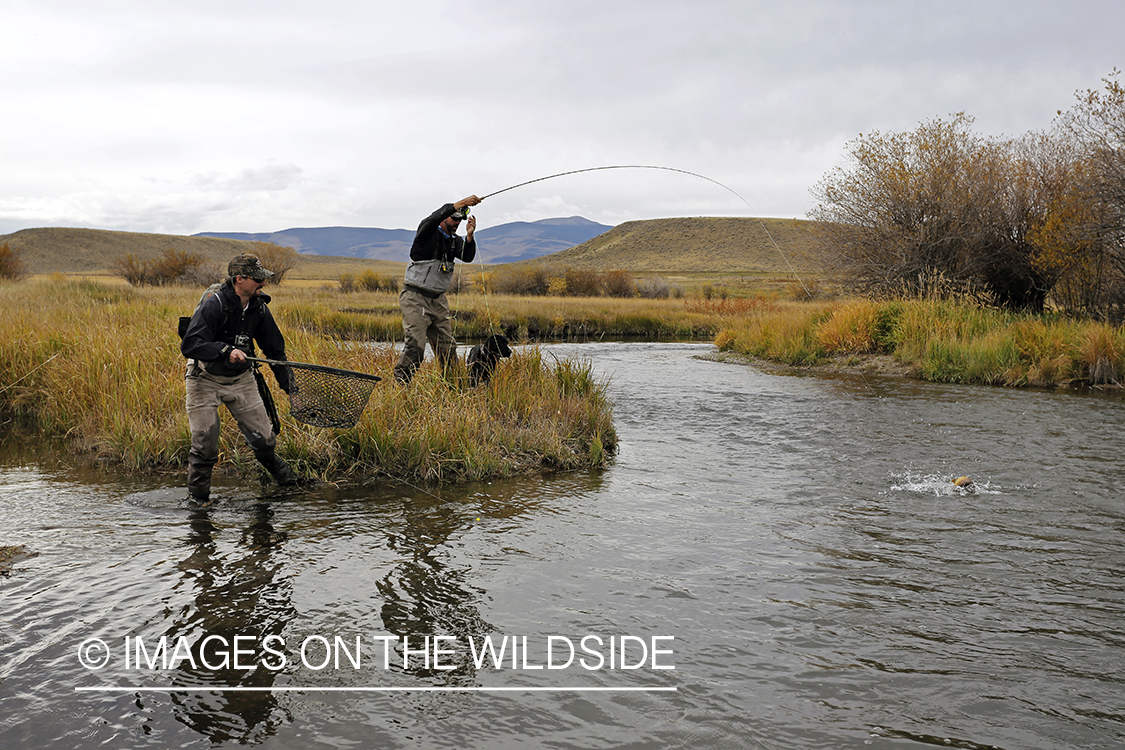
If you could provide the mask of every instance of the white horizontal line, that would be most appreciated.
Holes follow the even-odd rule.
[[[171,686],[151,687],[129,686],[78,686],[73,689],[77,692],[495,692],[675,692],[679,689],[675,687],[655,687],[651,688],[637,687],[311,687],[289,686],[274,687],[200,686]]]

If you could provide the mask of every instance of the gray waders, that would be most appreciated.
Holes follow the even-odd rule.
[[[225,405],[235,419],[247,443],[254,452],[255,457],[278,483],[287,486],[299,484],[300,480],[284,460],[275,453],[276,436],[257,387],[253,372],[249,370],[237,376],[218,376],[210,374],[190,363],[186,379],[186,403],[191,433],[191,446],[187,459],[188,468],[187,487],[192,498],[203,503],[209,500],[213,469],[218,457],[221,426],[218,411],[220,405]]]

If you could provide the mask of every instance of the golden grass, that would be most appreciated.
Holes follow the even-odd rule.
[[[830,358],[889,353],[920,378],[934,381],[1034,387],[1084,386],[1119,386],[1121,373],[1125,371],[1125,329],[1099,323],[1075,321],[1053,315],[1020,315],[956,302],[937,300],[849,300],[814,303],[779,303],[772,308],[763,307],[737,320],[717,334],[715,344],[721,349],[795,365],[817,364]]]
[[[495,331],[507,331],[516,340],[585,340],[612,337],[632,337],[658,340],[681,339],[711,339],[727,314],[696,299],[584,298],[570,297],[531,297],[473,293],[449,296],[456,338],[467,341],[482,338]],[[342,293],[313,289],[292,289],[287,286],[279,290],[271,308],[283,326],[298,327],[341,338],[355,338],[389,343],[402,339],[401,318],[396,294],[387,291]]]
[[[858,300],[849,304],[835,308],[830,315],[816,327],[815,336],[817,343],[829,352],[843,352],[859,354],[877,353],[881,350],[880,337],[880,304],[869,300]]]
[[[590,378],[587,365],[570,361],[547,362],[534,350],[505,361],[491,387],[469,389],[459,374],[448,380],[426,365],[407,389],[396,384],[390,376],[396,356],[390,345],[371,345],[320,335],[327,327],[300,305],[312,305],[313,293],[286,308],[284,290],[272,306],[287,334],[289,358],[383,375],[359,424],[350,430],[328,431],[304,426],[287,419],[288,401],[274,388],[284,423],[278,450],[304,470],[328,478],[386,475],[412,482],[446,482],[512,474],[543,468],[562,469],[603,465],[617,442],[603,385]],[[192,312],[200,292],[196,289],[128,289],[81,280],[0,285],[0,407],[43,435],[64,436],[76,451],[135,469],[182,466],[190,443],[184,409],[184,364],[175,330],[178,316]],[[248,469],[254,462],[230,418],[225,419],[220,461],[224,465]]]

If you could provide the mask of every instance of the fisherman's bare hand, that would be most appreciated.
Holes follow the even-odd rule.
[[[467,218],[467,225],[466,240],[471,240],[474,234],[476,226],[476,217],[471,215]]]
[[[454,207],[459,210],[468,207],[475,206],[481,203],[481,199],[475,195],[471,195],[455,203],[454,202]]]
[[[229,362],[232,364],[236,364],[245,362],[247,358],[245,352],[237,348],[233,348],[229,356]]]

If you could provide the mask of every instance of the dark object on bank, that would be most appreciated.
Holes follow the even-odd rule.
[[[501,334],[493,334],[488,337],[483,344],[476,345],[471,349],[467,358],[471,386],[475,387],[480,384],[489,382],[500,359],[511,357],[511,351],[507,337]]]
[[[285,367],[289,373],[290,415],[297,421],[317,427],[350,428],[356,424],[367,404],[375,383],[381,380],[379,376],[326,366],[295,362],[246,358],[250,361]]]

